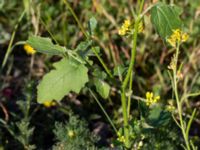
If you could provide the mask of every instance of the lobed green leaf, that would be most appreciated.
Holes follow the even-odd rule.
[[[47,101],[51,101],[54,100],[59,101],[66,95],[71,91],[78,93],[88,80],[88,73],[87,75],[88,70],[85,66],[84,64],[80,63],[73,59],[63,58],[62,60],[54,64],[55,70],[50,71],[50,72],[45,75],[37,88],[37,100],[39,103],[43,103]]]

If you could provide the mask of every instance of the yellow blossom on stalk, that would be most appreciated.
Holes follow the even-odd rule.
[[[130,30],[131,22],[128,18],[127,20],[125,20],[123,24],[120,29],[119,28],[118,34],[123,36],[124,35]]]
[[[144,25],[142,21],[141,20],[138,26],[138,33],[140,33],[144,31]]]
[[[24,47],[24,49],[28,55],[32,55],[36,53],[36,50],[32,48],[29,44],[25,44]]]
[[[178,42],[179,44],[181,44],[179,43],[184,42],[188,40],[189,36],[187,33],[182,33],[184,32],[179,29],[176,29],[175,31],[174,29],[172,34],[168,39],[167,37],[167,41],[172,47],[176,47]]]
[[[122,143],[125,143],[125,137],[123,135],[122,136],[120,132],[117,133],[118,137],[117,140]]]
[[[166,110],[170,112],[174,112],[175,108],[173,105],[167,105],[166,108]]]
[[[154,98],[154,94],[151,92],[147,92],[146,95],[146,105],[149,106],[150,106],[156,103],[160,100],[160,96],[155,96]]]
[[[56,102],[52,101],[47,101],[43,103],[44,106],[48,108],[56,105]]]
[[[166,110],[170,112],[174,112],[176,108],[175,107],[173,103],[174,100],[169,100],[168,103],[167,107],[166,105]]]
[[[119,142],[124,143],[125,143],[125,137],[123,136],[119,136],[117,139]]]
[[[69,130],[68,132],[68,136],[71,138],[72,138],[76,135],[75,134],[73,130]]]

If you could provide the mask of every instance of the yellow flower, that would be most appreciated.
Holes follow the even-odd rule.
[[[170,112],[174,112],[176,108],[175,107],[173,103],[173,100],[169,100],[171,101],[168,101],[168,105],[166,106],[166,110]]]
[[[182,42],[184,42],[188,40],[189,36],[187,33],[183,33],[180,29],[176,29],[175,31],[174,29],[172,34],[168,39],[167,37],[167,42],[173,47],[175,47]]]
[[[47,101],[43,103],[44,106],[48,108],[56,105],[56,102],[52,101]]]
[[[131,21],[128,19],[124,21],[124,27],[129,28],[131,24]]]
[[[150,106],[156,103],[160,100],[160,96],[155,96],[154,98],[154,94],[151,92],[146,92],[146,105],[149,106]]]
[[[123,24],[120,29],[119,28],[118,34],[123,36],[124,35],[130,30],[131,22],[128,18],[127,20],[125,20]]]
[[[166,110],[170,112],[174,112],[175,111],[175,107],[171,105],[167,105]]]
[[[119,142],[124,143],[125,143],[125,137],[123,136],[119,136],[117,139]]]
[[[189,36],[188,34],[184,33],[182,36],[182,42],[184,42],[188,40]]]
[[[36,53],[36,49],[35,51],[30,45],[26,44],[24,45],[24,49],[28,55],[32,55]]]
[[[123,29],[119,29],[118,34],[123,36],[124,35],[126,34],[126,31]]]
[[[71,138],[72,138],[76,135],[75,134],[73,130],[69,130],[68,132],[68,136]]]
[[[117,132],[118,137],[117,140],[122,143],[125,143],[125,137],[123,135],[122,136],[120,132]]]
[[[140,21],[138,28],[138,33],[140,33],[144,31],[144,25],[142,21]]]

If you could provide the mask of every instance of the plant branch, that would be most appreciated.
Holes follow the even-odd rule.
[[[83,33],[87,40],[92,38],[87,34],[87,33],[81,23],[74,11],[67,0],[63,0],[64,4],[66,4],[67,7],[70,11],[77,23],[79,27]],[[95,56],[96,56],[103,67],[108,75],[109,75],[110,78],[113,78],[113,76],[103,60],[97,52],[93,46],[92,48],[93,53],[94,51]]]
[[[100,102],[90,88],[89,91],[99,106],[103,112],[109,122],[113,128],[117,135],[117,130],[114,124],[109,116],[102,105],[101,104]]]

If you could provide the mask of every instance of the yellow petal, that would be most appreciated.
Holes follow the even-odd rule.
[[[28,55],[32,55],[36,53],[36,52],[30,45],[26,44],[24,45],[24,49]]]

